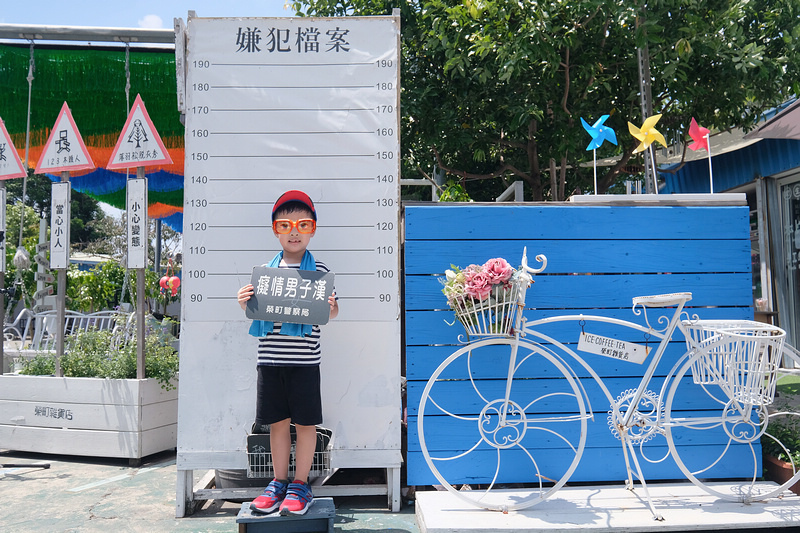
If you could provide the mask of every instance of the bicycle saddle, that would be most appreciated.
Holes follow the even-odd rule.
[[[641,305],[648,307],[670,307],[682,304],[692,299],[692,292],[681,292],[679,293],[673,293],[656,295],[640,296],[632,298],[632,302],[634,306]]]

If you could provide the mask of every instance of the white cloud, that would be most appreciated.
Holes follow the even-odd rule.
[[[148,14],[138,21],[139,28],[147,28],[158,29],[163,28],[163,22],[161,18],[157,15],[152,14]]]

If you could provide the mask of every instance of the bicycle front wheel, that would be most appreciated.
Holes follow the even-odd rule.
[[[701,356],[695,356],[682,366],[675,376],[665,406],[665,424],[669,449],[679,468],[693,484],[711,494],[726,500],[748,502],[777,497],[800,480],[800,463],[788,460],[789,475],[775,484],[762,482],[769,454],[786,451],[790,447],[787,439],[795,439],[800,426],[800,414],[795,406],[788,405],[780,396],[773,402],[754,402],[731,392],[730,386],[694,382],[704,380],[694,377],[691,370]],[[795,353],[784,351],[784,364],[790,368],[800,368],[800,360]],[[792,378],[787,374],[779,372],[778,390],[782,382]]]
[[[450,355],[435,371],[424,388],[419,405],[417,428],[421,450],[432,473],[446,489],[469,504],[492,510],[505,511],[523,509],[543,501],[564,485],[578,464],[586,443],[587,413],[580,384],[561,358],[544,346],[529,342],[506,338],[492,338],[469,344]]]

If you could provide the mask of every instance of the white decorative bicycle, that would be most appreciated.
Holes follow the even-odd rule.
[[[777,497],[800,479],[800,466],[791,461],[792,477],[782,484],[761,483],[759,443],[768,443],[772,449],[787,451],[787,445],[773,427],[799,422],[800,413],[775,408],[775,390],[783,368],[800,368],[800,353],[784,343],[785,332],[777,327],[748,320],[702,320],[683,311],[692,295],[686,292],[633,298],[633,314],[642,317],[643,324],[612,317],[579,314],[549,317],[528,322],[523,315],[526,290],[535,274],[546,269],[546,257],[536,256],[541,268],[530,268],[523,253],[522,267],[510,286],[483,301],[474,301],[455,312],[467,331],[468,342],[445,359],[432,374],[423,391],[419,406],[417,428],[422,454],[435,477],[448,491],[476,506],[505,512],[530,507],[552,496],[570,479],[591,443],[617,438],[623,447],[628,488],[633,489],[635,478],[640,482],[654,517],[660,519],[648,492],[642,466],[672,457],[680,470],[693,484],[720,498],[746,502]],[[614,397],[596,371],[575,350],[642,362],[650,355],[651,342],[655,349],[639,383]],[[657,393],[647,387],[663,378],[653,378],[677,328],[684,334],[686,351],[668,371]],[[593,409],[583,383],[594,380],[608,403],[606,430],[598,431]],[[732,462],[747,478],[714,483]],[[451,449],[450,442],[470,442],[468,449]],[[508,490],[509,483],[523,483],[526,490]],[[647,316],[656,314],[659,329],[654,328]],[[577,336],[577,345],[556,340]],[[603,335],[587,333],[592,326],[601,330]],[[662,437],[667,446],[653,445]]]

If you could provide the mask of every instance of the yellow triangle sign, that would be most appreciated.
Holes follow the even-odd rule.
[[[154,165],[172,164],[173,162],[166,149],[146,110],[140,95],[137,96],[127,119],[126,123],[106,166],[107,169],[121,169]]]
[[[66,102],[64,103],[35,169],[35,173],[82,170],[96,168],[82,139]]]
[[[26,172],[1,118],[0,119],[0,180],[12,179],[27,176]]]

